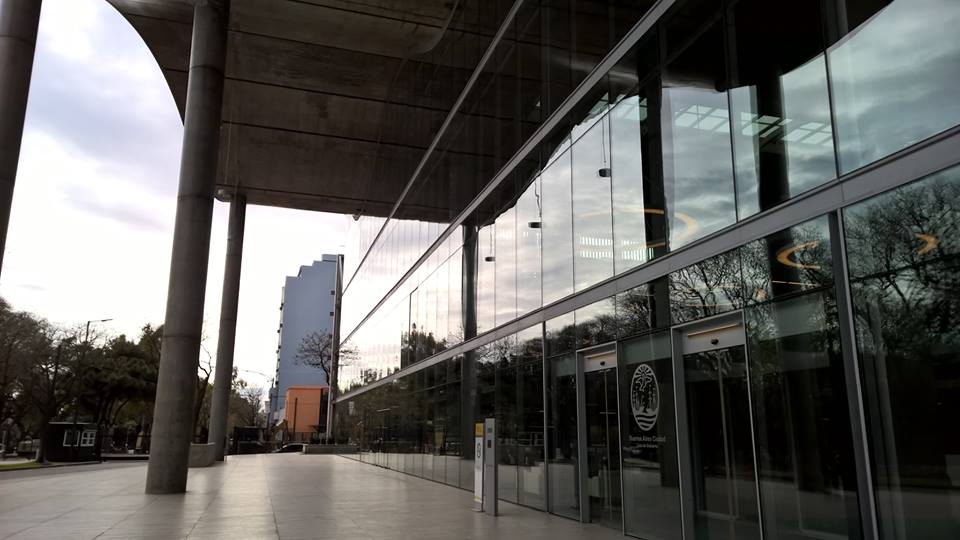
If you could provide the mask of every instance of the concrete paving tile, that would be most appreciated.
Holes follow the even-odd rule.
[[[566,540],[622,538],[621,533],[548,515],[542,512],[504,503],[501,517],[495,518],[473,512],[471,493],[428,480],[334,456],[265,455],[232,457],[211,469],[191,469],[186,495],[143,495],[145,465],[97,470],[97,465],[53,477],[46,476],[15,478],[17,492],[30,494],[16,499],[5,494],[0,495],[0,538],[65,538],[110,540],[140,538],[145,540],[186,538],[244,540],[248,539],[385,540],[486,540],[491,539]]]

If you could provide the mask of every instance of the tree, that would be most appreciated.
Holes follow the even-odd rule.
[[[67,336],[47,323],[44,330],[48,335],[48,344],[57,343],[54,348],[49,347],[36,351],[29,374],[29,396],[39,416],[40,449],[37,455],[37,462],[45,462],[44,446],[49,432],[48,423],[62,413],[66,404],[72,397],[70,390],[74,386],[76,375],[76,363],[77,341],[75,336]]]
[[[298,346],[297,352],[295,356],[296,361],[309,366],[317,368],[323,371],[326,381],[330,382],[333,344],[331,333],[312,332],[303,338]],[[340,347],[340,352],[338,360],[339,368],[349,365],[356,356],[356,352],[351,347]]]
[[[295,358],[297,361],[309,366],[322,370],[325,375],[325,380],[329,381],[330,377],[332,357],[332,337],[330,333],[312,332],[303,338],[299,344]]]
[[[153,407],[159,365],[162,327],[144,326],[137,343],[122,335],[114,338],[93,335],[86,341],[85,327],[61,328],[29,313],[16,311],[5,301],[0,298],[0,419],[11,418],[19,433],[32,436],[38,434],[45,440],[47,426],[51,420],[91,419],[100,426],[106,443],[110,441],[110,430],[125,423],[127,429],[114,432],[115,442],[125,448],[129,440],[122,440],[131,431],[148,430]]]
[[[249,386],[242,389],[240,393],[244,424],[248,426],[262,426],[265,422],[265,416],[263,413],[263,397],[264,391],[262,387],[257,387]]]
[[[31,407],[27,390],[30,367],[39,350],[48,346],[40,321],[27,313],[14,311],[4,299],[0,298],[0,419],[12,418],[22,433],[24,426],[24,417]]]
[[[209,381],[213,373],[213,359],[206,347],[201,344],[201,351],[206,357],[206,359],[201,359],[198,366],[198,372],[194,404],[193,430],[194,436],[200,438],[202,442],[206,442],[205,438],[201,432],[208,427],[203,423],[209,420],[211,404],[211,397],[213,386]]]
[[[78,393],[81,407],[91,414],[95,422],[102,427],[112,427],[117,423],[124,408],[132,402],[153,400],[156,384],[156,368],[139,346],[122,335],[108,341],[104,346],[89,350],[84,359],[78,379]]]

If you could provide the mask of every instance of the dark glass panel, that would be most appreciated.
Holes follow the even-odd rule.
[[[439,313],[438,312],[438,274],[435,271],[428,276],[423,285],[427,294],[427,298],[425,318],[426,322],[424,330],[425,336],[425,345],[424,358],[429,358],[438,352],[441,348],[438,339],[437,326]]]
[[[758,303],[831,285],[833,281],[830,240],[827,218],[823,217],[767,236],[763,239],[746,245],[740,249],[745,290],[744,295],[746,303]]]
[[[541,178],[543,191],[542,222],[542,243],[544,247],[542,254],[543,304],[548,304],[567,296],[573,292],[573,269],[571,172],[570,151],[564,153],[543,171]]]
[[[747,309],[746,314],[757,457],[764,530],[768,537],[813,538],[835,537],[856,538],[861,537],[857,487],[848,406],[836,304],[827,292],[804,295]]]
[[[669,332],[661,332],[625,342],[620,348],[620,418],[622,429],[623,488],[625,533],[645,538],[663,540],[682,539],[680,507],[679,477],[676,442],[671,341]]]
[[[656,4],[656,0],[620,0],[612,2],[613,6],[612,12],[613,20],[613,31],[611,43],[614,44],[618,43],[651,7]]]
[[[430,388],[420,393],[421,401],[420,416],[419,418],[421,427],[420,432],[420,445],[421,463],[420,476],[424,478],[433,480],[435,475],[434,459],[434,455],[436,451],[435,446],[436,417],[437,413],[436,408],[437,388]]]
[[[550,356],[571,352],[576,349],[576,330],[574,314],[575,313],[571,312],[549,320],[545,324],[545,355]]]
[[[584,376],[585,409],[582,417],[585,424],[586,444],[587,485],[585,493],[589,498],[590,521],[611,528],[622,529],[622,501],[620,441],[620,433],[618,419],[617,368],[587,371]]]
[[[464,446],[461,436],[460,413],[460,384],[455,382],[447,385],[444,394],[445,418],[444,438],[441,451],[443,458],[445,473],[444,483],[453,486],[459,486],[460,459],[463,454]],[[445,362],[445,364],[453,364],[454,358]]]
[[[572,60],[570,47],[572,42],[572,23],[571,2],[567,0],[544,0],[541,4],[541,16],[545,48],[543,60],[543,66],[545,78],[542,105],[545,117],[559,106],[573,88],[571,69]]]
[[[683,356],[692,460],[695,532],[698,539],[743,539],[760,540],[760,533],[753,449],[751,438],[748,381],[748,376],[743,345],[691,354]]]
[[[422,323],[420,318],[421,314],[419,305],[420,301],[419,289],[416,289],[410,293],[410,327],[406,342],[406,347],[409,351],[408,356],[410,363],[414,363],[422,359],[420,348],[421,340],[420,338]]]
[[[429,301],[429,291],[426,283],[421,282],[415,291],[418,297],[417,326],[414,336],[416,340],[416,345],[414,359],[418,362],[428,357],[430,345],[428,338],[429,334],[428,322],[430,310]],[[420,272],[421,275],[426,272]],[[370,330],[373,330],[371,326]]]
[[[463,341],[463,305],[462,300],[463,268],[463,259],[462,250],[458,249],[451,255],[448,265],[448,293],[447,297],[448,307],[448,328],[446,341],[451,347]]]
[[[437,345],[436,349],[436,353],[442,352],[449,347],[448,336],[448,322],[449,304],[448,300],[449,292],[449,261],[444,257],[439,264],[437,269],[434,273],[434,289],[436,309],[436,321],[434,327],[433,334]]]
[[[573,0],[574,10],[573,26],[574,30],[574,36],[572,62],[572,82],[574,86],[580,83],[603,57],[607,50],[614,45],[612,33],[612,18],[614,6],[607,0]]]
[[[824,48],[819,0],[798,0],[785,3],[776,3],[763,0],[741,0],[729,12],[727,33],[734,60],[731,64],[730,100],[739,212],[740,219],[776,205],[796,195],[836,177],[836,171]],[[771,24],[778,21],[790,21],[789,25]]]
[[[650,284],[645,284],[615,295],[615,308],[619,335],[624,337],[648,331],[652,328],[652,320],[650,290]]]
[[[634,86],[617,98],[618,102],[610,113],[611,135],[611,153],[615,272],[619,273],[663,254],[667,251],[667,234],[664,189],[661,172],[660,111],[660,89],[659,80],[646,81],[638,91]],[[637,75],[631,69],[649,69],[647,56],[655,56],[655,40],[651,40],[632,56],[628,56],[632,63],[617,66],[619,77],[611,76],[613,84],[629,84],[630,79],[637,80]],[[648,74],[639,71],[640,78]]]
[[[668,280],[664,277],[615,295],[618,334],[621,338],[645,332],[652,329],[665,328],[670,325],[670,304]]]
[[[666,214],[669,225],[669,248],[675,249],[733,223],[736,218],[728,104],[725,89],[724,44],[719,22],[709,27],[667,64],[662,81],[661,127],[663,135],[663,171],[667,205]]]
[[[577,411],[576,356],[571,354],[551,358],[546,361],[549,371],[547,382],[547,461],[549,494],[548,501],[550,512],[576,519],[580,518],[577,444]]]
[[[518,435],[518,369],[511,363],[496,370],[496,407],[498,466],[498,483],[497,494],[498,498],[514,503],[518,502],[518,464],[519,460]],[[499,342],[501,347],[508,347],[511,342]],[[511,355],[511,351],[504,353]]]
[[[955,38],[960,19],[960,2],[948,0],[837,0],[842,15],[846,14],[847,34],[829,49],[828,56],[833,90],[841,173],[849,172],[960,123],[960,100],[956,100],[956,81],[960,79],[960,41]]]
[[[520,413],[518,417],[518,465],[519,503],[543,510],[545,501],[544,434],[543,355],[537,355],[535,360],[521,364],[518,368],[519,383],[518,384]]]
[[[844,210],[844,221],[860,363],[881,537],[890,539],[911,538],[947,539],[960,537],[960,432],[953,421],[960,407],[960,170],[954,168]]]
[[[734,250],[716,256],[670,274],[669,279],[671,314],[674,322],[687,322],[738,309],[743,305],[743,289],[740,264],[739,251]]]
[[[461,362],[461,407],[460,411],[461,439],[464,443],[464,448],[460,465],[459,488],[474,490],[474,455],[475,425],[477,421],[476,409],[478,388],[477,369],[477,352],[472,350],[464,353]]]
[[[610,297],[576,310],[575,315],[577,342],[576,348],[579,349],[613,341],[617,338],[617,318],[614,297]]]
[[[545,497],[544,439],[543,348],[542,325],[538,325],[520,331],[517,335],[516,355],[518,364],[517,401],[518,405],[517,428],[518,480],[519,504],[544,509]]]

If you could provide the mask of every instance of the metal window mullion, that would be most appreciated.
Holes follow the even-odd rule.
[[[621,412],[626,413],[626,411],[621,411],[622,401],[621,398],[621,355],[623,348],[620,341],[614,344],[614,352],[616,355],[616,364],[614,368],[615,376],[615,383],[617,414],[616,419],[618,435],[618,453],[620,484],[621,518],[621,532],[625,535],[627,534],[626,525],[626,510],[625,483],[623,453],[624,445],[623,426],[624,422],[621,419]]]
[[[541,344],[541,352],[540,357],[542,377],[542,393],[543,439],[542,443],[544,452],[543,457],[543,479],[540,484],[541,485],[543,500],[543,510],[549,513],[549,440],[548,389],[549,365],[546,356],[544,326],[541,322],[540,326]]]
[[[869,539],[877,539],[879,532],[876,509],[873,475],[868,448],[868,437],[865,418],[860,361],[854,333],[855,324],[851,293],[848,278],[849,274],[846,253],[844,229],[841,210],[837,210],[829,214],[829,222],[833,269],[839,324],[841,347],[855,463],[858,493],[858,502],[863,537]]]
[[[741,311],[741,331],[744,337],[743,349],[744,357],[744,364],[747,386],[748,410],[750,425],[750,436],[752,445],[751,452],[754,469],[754,485],[758,515],[758,524],[760,536],[760,540],[764,540],[765,536],[765,527],[762,496],[760,486],[760,474],[759,461],[757,455],[757,451],[758,447],[756,435],[756,422],[754,414],[754,402],[755,398],[752,386],[750,363],[750,356],[747,338],[746,309]]]
[[[586,409],[586,389],[584,365],[581,353],[573,353],[575,364],[576,402],[577,408],[577,451],[576,470],[578,487],[579,511],[579,521],[587,524],[590,520],[590,504],[587,486],[589,481],[588,476]]]
[[[689,418],[687,406],[687,397],[685,381],[682,340],[678,338],[681,330],[673,327],[670,331],[671,347],[671,360],[673,372],[675,436],[677,440],[678,475],[680,496],[681,530],[683,538],[687,540],[696,539],[695,522],[696,505],[694,497],[693,474],[693,468],[690,447]]]

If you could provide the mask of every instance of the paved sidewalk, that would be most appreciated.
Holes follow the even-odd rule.
[[[187,495],[143,495],[146,466],[140,463],[108,468],[74,468],[61,474],[41,474],[8,479],[0,476],[0,538],[23,539],[82,539],[185,538],[379,540],[504,539],[540,540],[621,539],[619,532],[580,523],[501,502],[502,517],[494,518],[471,511],[472,495],[462,490],[339,457],[320,455],[277,454],[230,457],[226,463],[207,469],[191,469]]]

